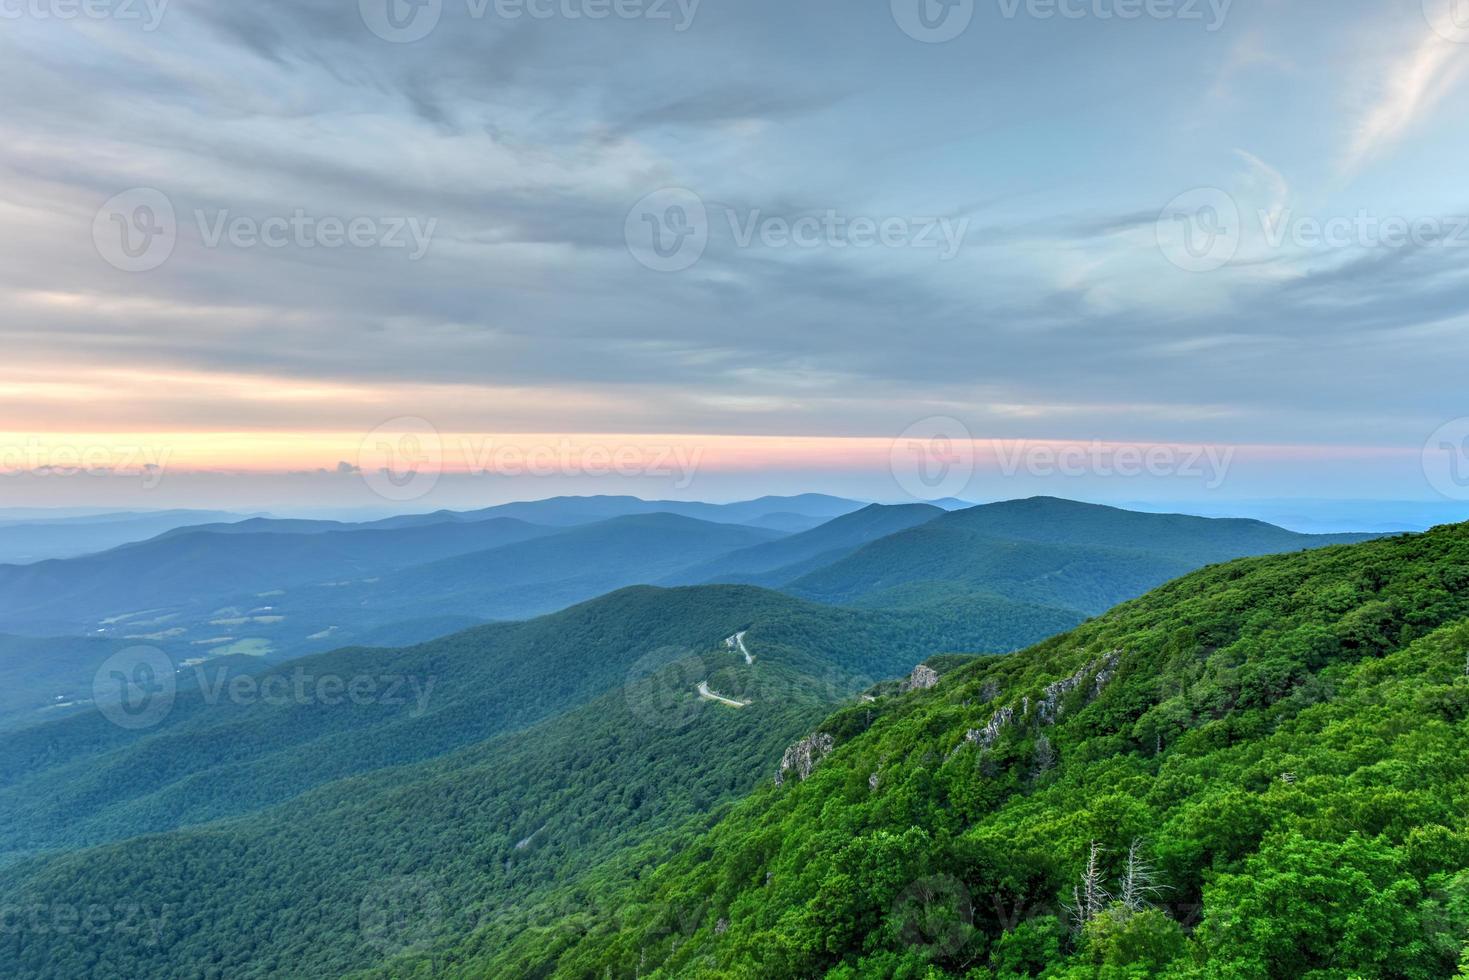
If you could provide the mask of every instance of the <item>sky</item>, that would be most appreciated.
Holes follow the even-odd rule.
[[[872,499],[996,499],[1038,492],[1109,501],[1316,499],[1469,503],[1469,411],[1463,382],[1469,314],[1468,3],[1463,0],[701,0],[0,0],[0,221],[0,505],[424,509],[575,492],[714,499],[816,489]]]

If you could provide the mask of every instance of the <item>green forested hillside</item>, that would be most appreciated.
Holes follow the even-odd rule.
[[[955,512],[945,523],[984,535],[1053,544],[1085,544],[1096,547],[1136,549],[1177,555],[1194,564],[1214,563],[1248,555],[1277,553],[1336,544],[1362,542],[1373,535],[1351,534],[1310,535],[1293,532],[1261,521],[1235,518],[1206,518],[1187,515],[1147,513],[1050,497],[1036,497],[996,503]]]
[[[89,632],[108,617],[139,618],[139,614],[327,580],[365,576],[550,535],[556,530],[506,518],[467,525],[444,524],[396,529],[299,533],[213,533],[185,530],[93,555],[20,566],[0,565],[0,620],[13,626],[72,627]]]
[[[956,511],[873,542],[846,557],[809,572],[782,586],[790,593],[819,601],[849,604],[872,604],[879,593],[915,595],[931,590],[947,594],[956,588],[1097,614],[1203,565],[1249,556],[1294,551],[1365,539],[1359,535],[1302,535],[1259,522],[1138,513],[1053,498],[1031,498]]]
[[[685,570],[664,584],[734,583],[778,586],[799,577],[804,566],[818,567],[835,561],[873,540],[928,522],[944,514],[940,508],[923,504],[888,506],[874,504],[861,510],[836,518],[809,531],[739,550]]]
[[[134,644],[128,641],[77,637],[40,638],[0,635],[0,731],[41,724],[89,709],[96,667],[111,655]]]
[[[0,934],[0,962],[22,964],[22,976],[325,976],[371,966],[387,955],[358,930],[359,905],[408,876],[465,913],[434,924],[433,937],[446,942],[467,931],[464,914],[488,921],[534,906],[583,871],[748,791],[773,771],[785,746],[857,693],[941,650],[1004,650],[1075,625],[1069,614],[999,601],[951,607],[945,614],[860,611],[817,606],[764,590],[733,586],[628,590],[531,623],[495,625],[405,651],[347,650],[281,667],[265,676],[408,676],[435,683],[422,704],[234,704],[184,696],[161,728],[138,736],[90,718],[27,731],[5,745],[1,811],[10,867],[0,870],[0,895],[51,907],[113,906],[127,901],[175,910],[166,943],[138,944],[118,935]],[[748,707],[736,708],[699,697],[699,685]],[[724,641],[741,631],[754,663]]]
[[[1238,562],[1196,573],[1076,630],[1023,652],[962,667],[935,688],[846,709],[819,726],[835,743],[806,781],[764,786],[707,830],[666,841],[661,865],[649,874],[615,863],[584,877],[555,925],[514,932],[491,923],[457,947],[385,969],[380,976],[983,978],[1053,977],[1430,978],[1454,975],[1469,937],[1469,526],[1414,537]]]
[[[672,590],[630,589],[549,617],[524,623],[495,624],[404,650],[347,649],[295,662],[261,674],[262,690],[279,677],[288,689],[292,678],[372,678],[386,691],[391,677],[400,679],[395,697],[361,704],[265,699],[232,700],[224,690],[210,698],[213,665],[202,670],[203,690],[183,692],[160,727],[139,733],[119,728],[93,712],[15,733],[0,746],[0,853],[93,843],[245,813],[289,798],[321,783],[368,770],[426,759],[566,711],[620,684],[634,664],[655,667],[691,652],[710,649],[738,630],[751,629],[751,642],[783,645],[792,664],[817,676],[839,667],[847,677],[877,679],[905,671],[928,653],[958,649],[1008,650],[1075,625],[1064,614],[1006,604],[952,607],[944,614],[869,614],[813,606],[779,594],[741,586]]]

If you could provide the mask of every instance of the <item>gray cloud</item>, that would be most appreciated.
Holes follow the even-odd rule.
[[[463,20],[460,7],[424,42],[392,46],[366,32],[352,2],[201,2],[177,9],[156,36],[109,24],[84,32],[31,23],[1,39],[0,82],[15,94],[0,166],[19,204],[0,252],[0,283],[11,311],[0,328],[15,371],[198,372],[392,388],[403,412],[446,403],[495,425],[886,435],[939,411],[1017,434],[1412,443],[1427,421],[1455,411],[1460,385],[1444,347],[1458,343],[1469,290],[1457,251],[1446,247],[1333,255],[1246,254],[1219,273],[1194,277],[1168,265],[1150,238],[1159,210],[1179,189],[1227,181],[1239,134],[1224,127],[1185,144],[1171,134],[1198,109],[1185,83],[1173,97],[1138,88],[1142,109],[1101,88],[1228,55],[1224,42],[1148,24],[1118,36],[1113,75],[1102,78],[1092,42],[1043,24],[990,22],[950,46],[930,48],[902,36],[885,11],[768,2],[708,3],[685,35],[650,23]],[[647,193],[670,185],[692,188],[713,208],[788,220],[832,210],[879,219],[931,215],[974,219],[965,250],[948,263],[915,249],[741,249],[716,222],[705,258],[684,274],[656,274],[635,263],[622,236],[629,209]],[[432,251],[418,263],[386,250],[207,248],[193,212],[265,219],[300,209],[316,215],[436,220]],[[128,276],[100,262],[89,236],[95,209],[114,193],[141,184],[166,191],[182,216],[177,252],[158,271]],[[301,425],[301,406],[209,399],[159,383],[139,415],[194,424]],[[317,406],[334,425],[381,415],[386,407],[368,399]],[[422,393],[445,386],[521,391],[520,402]],[[1308,167],[1312,149],[1284,140],[1257,152]],[[1369,191],[1347,190],[1332,205],[1350,214]],[[601,399],[584,407],[567,400],[575,391]]]

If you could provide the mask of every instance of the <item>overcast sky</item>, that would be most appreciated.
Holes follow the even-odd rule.
[[[1462,489],[1458,457],[1421,464],[1424,446],[1466,445],[1465,340],[1469,299],[1468,29],[1452,22],[1453,0],[868,0],[171,0],[0,0],[0,219],[0,432],[7,443],[41,442],[22,468],[44,469],[55,446],[168,446],[176,471],[305,471],[346,467],[318,490],[334,494],[365,435],[392,419],[422,419],[454,446],[464,434],[544,441],[559,434],[714,436],[704,479],[737,473],[744,491],[766,465],[781,483],[898,496],[883,447],[905,432],[971,435],[977,441],[1231,446],[1252,461],[1234,495],[1433,498]],[[9,479],[1,503],[37,503],[36,479]],[[286,484],[259,481],[262,507]],[[97,480],[64,496],[106,496]]]

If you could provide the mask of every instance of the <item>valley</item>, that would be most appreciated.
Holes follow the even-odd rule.
[[[472,547],[490,533],[521,540],[382,573],[383,589],[333,610],[319,640],[342,647],[297,658],[235,656],[189,663],[163,717],[144,729],[120,727],[79,703],[66,716],[18,725],[0,748],[0,888],[29,902],[113,905],[127,898],[171,911],[167,942],[145,947],[119,936],[35,943],[33,935],[6,936],[5,955],[40,972],[99,954],[139,975],[181,974],[205,955],[231,975],[287,973],[400,976],[420,971],[418,956],[472,975],[630,976],[644,971],[597,946],[631,949],[608,925],[642,934],[643,889],[679,872],[674,857],[701,833],[723,848],[725,820],[750,823],[795,752],[794,800],[835,777],[866,735],[977,684],[990,703],[1072,647],[1149,621],[1130,604],[1086,624],[1094,604],[1188,568],[1256,551],[1318,549],[1325,570],[1354,538],[1310,538],[1255,524],[1140,515],[1050,499],[951,511],[853,509],[808,531],[780,532],[677,515],[637,514],[562,527],[517,521],[464,536],[456,547]],[[350,644],[367,608],[390,629],[397,609],[431,612],[488,608],[513,573],[561,612],[486,624],[401,647]],[[885,794],[908,778],[894,760],[928,752],[943,773],[977,740],[988,759],[1027,708],[964,710],[971,736],[902,755],[886,743],[851,781]],[[668,578],[669,560],[692,570],[788,567],[804,565],[787,591],[739,583],[661,586],[624,581]],[[1121,655],[1027,701],[1054,720],[1078,687],[1102,705],[1136,669]],[[357,913],[385,890],[395,900],[433,906],[406,934],[363,945]],[[286,586],[206,625],[262,631],[297,619],[291,597],[306,584]],[[335,536],[398,534],[335,528],[303,532],[322,541],[284,543],[276,530],[230,529],[219,539],[319,556]],[[1237,567],[1222,563],[1163,589],[1139,609],[1164,609]],[[311,907],[317,921],[291,941],[261,945],[255,937],[283,929],[290,910]],[[555,923],[573,901],[627,909],[571,929]],[[958,813],[1008,798],[971,786]],[[675,953],[709,926],[698,916],[680,924]],[[79,648],[74,672],[126,639]],[[419,543],[454,521],[405,524]],[[1304,554],[1261,561],[1259,574],[1308,560]],[[1050,769],[1065,764],[1072,750],[1052,735]],[[677,956],[667,962],[668,976],[698,973]],[[748,966],[796,975],[817,965]],[[192,531],[165,537],[195,547]],[[1135,646],[1119,634],[1106,649]],[[242,907],[268,918],[237,919]],[[100,581],[97,561],[81,572]]]

